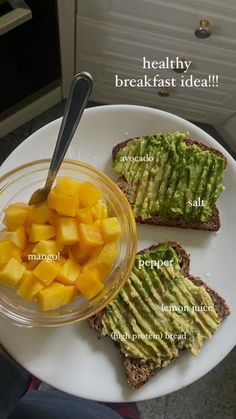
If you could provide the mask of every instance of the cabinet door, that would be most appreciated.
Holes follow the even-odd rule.
[[[212,0],[199,0],[196,7],[195,0],[165,0],[134,0],[124,1],[102,0],[98,2],[94,0],[78,1],[76,48],[76,66],[78,70],[86,69],[92,73],[95,79],[94,100],[106,103],[131,103],[152,106],[172,112],[189,119],[214,123],[227,119],[235,111],[236,77],[236,2],[227,0],[223,6],[219,0],[213,4]],[[178,82],[178,87],[170,89],[168,97],[160,97],[156,88],[115,88],[115,75],[119,74],[121,78],[140,78],[146,73],[151,77],[156,74],[166,78],[176,77],[178,81],[181,76],[176,74],[173,70],[142,70],[142,59],[143,55],[150,60],[163,60],[168,56],[171,60],[177,56],[186,58],[192,62],[188,74],[200,79],[205,78],[212,74],[219,75],[219,86],[215,88],[180,88]],[[203,17],[208,18],[212,35],[206,39],[199,39],[194,34],[199,21]]]

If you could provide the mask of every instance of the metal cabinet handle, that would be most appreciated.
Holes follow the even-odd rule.
[[[180,73],[180,74],[185,72],[187,68],[186,62],[187,60],[188,59],[184,57],[180,57],[179,60],[179,61],[181,64],[179,67],[177,62],[176,61],[175,67],[173,69],[176,73]]]
[[[158,94],[159,96],[164,97],[168,97],[170,94],[169,88],[167,87],[163,87],[159,89]]]
[[[199,25],[195,31],[195,36],[202,39],[208,38],[211,34],[210,25],[209,21],[206,19],[202,19],[201,21],[200,19]]]
[[[8,1],[11,5],[13,9],[13,10],[0,17],[0,35],[2,35],[14,28],[31,19],[32,17],[32,13],[30,9],[27,5],[24,0],[8,0]]]

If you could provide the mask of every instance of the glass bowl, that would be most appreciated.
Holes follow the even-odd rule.
[[[34,301],[30,303],[25,301],[16,294],[16,289],[8,287],[4,285],[0,285],[0,314],[11,319],[18,325],[31,327],[36,326],[43,326],[47,327],[64,325],[88,318],[102,309],[115,297],[128,278],[133,265],[136,253],[137,237],[135,220],[130,206],[125,196],[113,181],[105,175],[91,166],[81,162],[73,160],[64,160],[57,176],[68,176],[76,180],[83,181],[90,181],[100,189],[103,194],[104,201],[108,206],[109,216],[116,216],[120,223],[122,230],[117,258],[111,271],[104,280],[104,290],[93,298],[88,300],[80,296],[69,304],[59,309],[45,312],[40,311],[38,304]],[[0,177],[0,227],[3,228],[2,221],[4,215],[3,211],[6,206],[12,203],[21,201],[27,203],[31,195],[35,190],[44,186],[49,166],[50,160],[44,159],[35,161],[22,165]]]

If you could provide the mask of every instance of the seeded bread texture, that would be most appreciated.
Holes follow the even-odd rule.
[[[146,220],[142,220],[140,216],[136,218],[137,223],[156,225],[160,226],[175,227],[187,229],[203,230],[210,231],[218,231],[220,227],[220,219],[219,212],[216,206],[214,206],[212,211],[212,215],[210,219],[206,222],[194,221],[193,220],[189,221],[185,220],[182,216],[173,218],[168,215],[162,214],[158,214]],[[212,153],[224,159],[225,165],[225,169],[227,165],[227,160],[223,154],[220,151],[205,145],[199,142],[187,139],[185,141],[187,145],[196,145],[203,150],[207,150]],[[117,184],[126,196],[129,201],[130,195],[130,189],[129,184],[123,175],[117,180]],[[112,156],[113,162],[116,157],[119,150],[126,146],[128,142],[129,142],[135,139],[131,138],[120,143],[115,146],[112,151]]]
[[[120,350],[121,360],[127,381],[133,389],[138,389],[143,385],[163,367],[156,368],[154,363],[151,361],[144,361],[138,358],[126,357]],[[190,262],[190,257],[182,246],[176,242],[169,242],[169,244],[176,252],[179,258],[181,270],[196,286],[204,286],[207,291],[210,295],[214,304],[215,309],[221,321],[230,314],[230,310],[225,300],[213,290],[203,281],[200,278],[192,276],[189,272]],[[104,310],[103,310],[88,319],[88,323],[91,328],[101,335],[103,327],[102,320]],[[141,254],[148,250],[152,250],[158,246],[158,244],[150,247],[138,253]],[[177,357],[178,357],[186,350],[180,350]],[[114,342],[118,349],[120,345]],[[171,358],[173,362],[175,358]]]

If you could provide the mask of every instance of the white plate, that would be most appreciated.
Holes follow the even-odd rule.
[[[101,401],[136,401],[160,396],[176,390],[189,384],[201,377],[217,365],[229,352],[236,343],[236,315],[235,294],[236,288],[235,273],[236,201],[236,163],[218,143],[201,129],[182,119],[166,112],[136,106],[117,105],[99,107],[86,110],[68,153],[68,157],[82,160],[93,165],[114,178],[111,168],[111,148],[123,139],[139,135],[171,130],[189,130],[192,139],[197,139],[224,152],[229,160],[224,182],[226,189],[219,199],[218,206],[220,210],[222,228],[216,233],[147,226],[138,226],[139,250],[155,242],[168,239],[179,241],[191,254],[191,272],[201,277],[227,300],[231,308],[231,314],[224,322],[211,341],[205,343],[198,359],[187,353],[159,373],[140,389],[135,391],[128,387],[122,369],[118,352],[109,339],[98,340],[96,334],[88,328],[86,322],[55,329],[27,329],[14,326],[10,321],[0,318],[1,342],[17,361],[32,373],[51,385],[74,395]],[[59,119],[38,130],[16,149],[1,167],[1,173],[24,162],[50,156],[53,149],[60,123]]]

